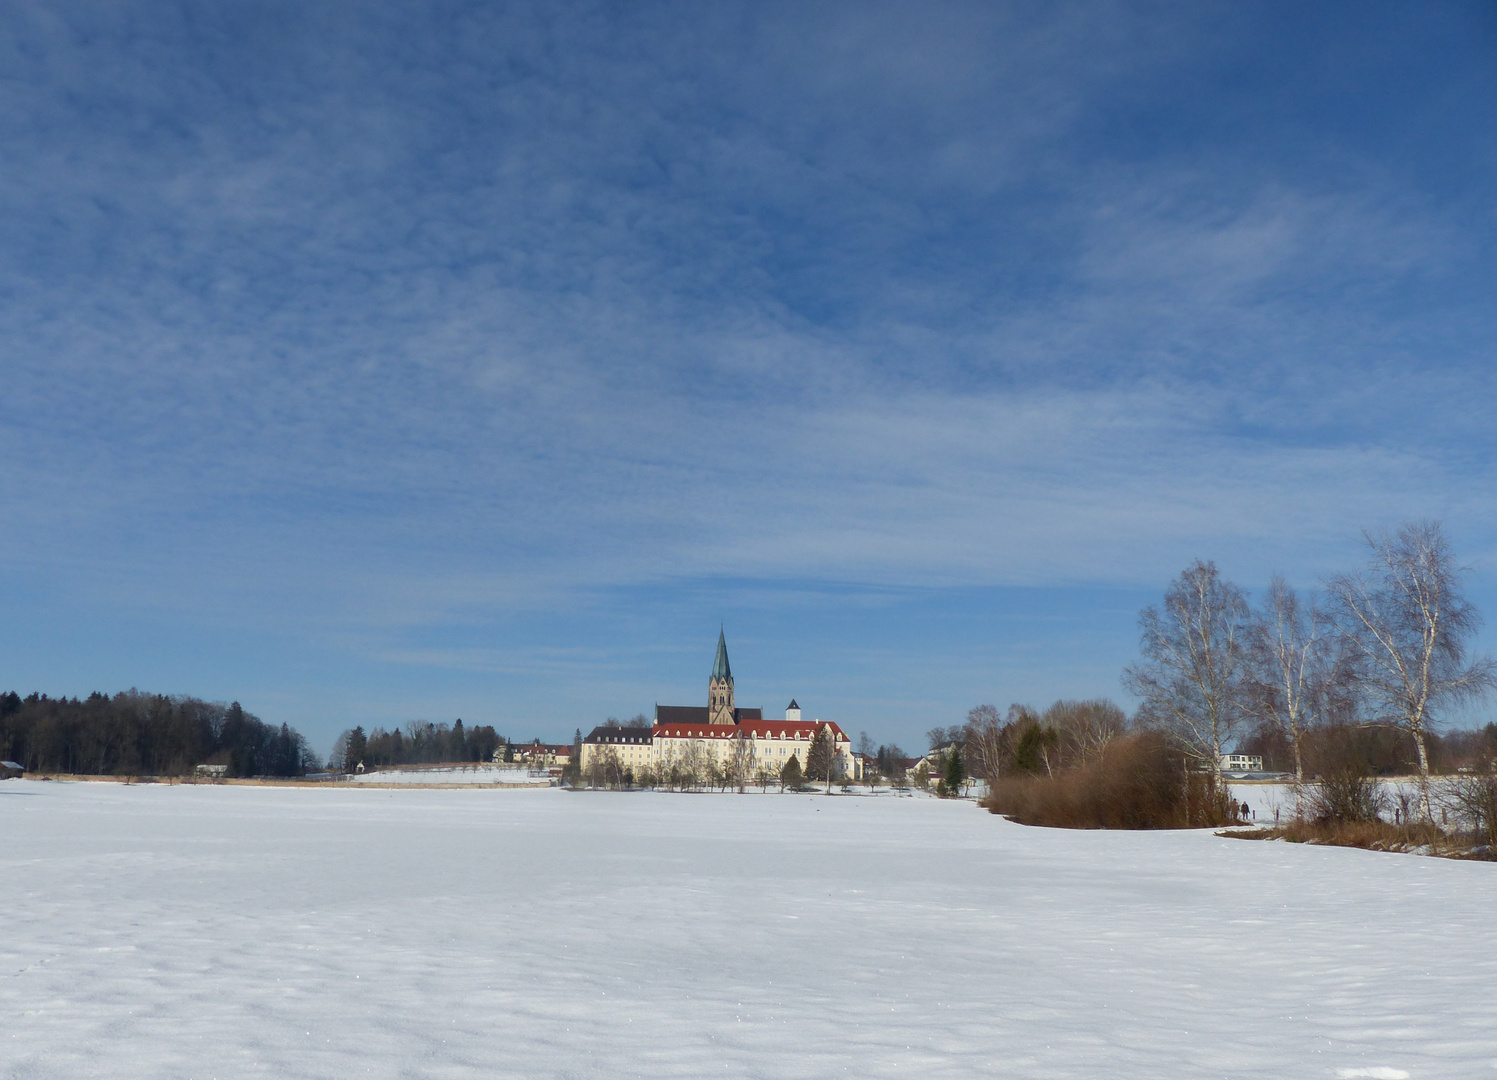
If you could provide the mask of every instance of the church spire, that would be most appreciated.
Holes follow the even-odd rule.
[[[731,725],[737,722],[733,679],[728,659],[724,631],[720,628],[719,640],[709,685],[708,723],[714,725]]]
[[[727,652],[724,632],[720,627],[720,635],[711,676],[713,680],[730,681],[732,677]]]

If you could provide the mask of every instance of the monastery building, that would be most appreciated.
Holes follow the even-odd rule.
[[[720,633],[705,706],[656,706],[653,726],[598,726],[582,742],[581,765],[583,776],[604,754],[616,759],[618,765],[638,775],[644,769],[663,770],[678,762],[721,767],[724,763],[737,762],[743,776],[750,777],[767,767],[777,773],[793,755],[798,758],[802,770],[806,769],[808,749],[819,730],[830,734],[835,749],[833,779],[859,779],[862,769],[846,735],[835,723],[803,719],[798,704],[792,699],[783,719],[763,719],[761,709],[737,707],[724,634]]]

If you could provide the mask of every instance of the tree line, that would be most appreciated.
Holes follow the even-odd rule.
[[[1125,686],[1140,698],[1139,721],[1171,735],[1195,762],[1220,774],[1222,757],[1253,729],[1270,732],[1286,751],[1298,783],[1305,779],[1307,753],[1331,729],[1379,729],[1406,737],[1419,781],[1421,809],[1430,818],[1431,749],[1437,727],[1454,709],[1479,701],[1497,687],[1497,664],[1470,650],[1482,618],[1463,590],[1464,575],[1438,522],[1409,523],[1393,534],[1365,534],[1367,555],[1362,567],[1327,578],[1321,591],[1302,597],[1280,577],[1272,579],[1255,609],[1241,588],[1223,578],[1212,561],[1195,561],[1169,586],[1161,606],[1147,608],[1141,615],[1141,658],[1124,673]]]
[[[361,725],[345,731],[336,740],[328,765],[333,770],[352,771],[361,763],[367,768],[420,764],[484,762],[510,760],[512,751],[509,741],[488,724],[466,729],[460,717],[450,726],[444,722],[412,721],[391,731],[377,725],[367,735]]]
[[[106,775],[185,776],[201,764],[223,765],[233,777],[293,777],[315,770],[319,764],[304,738],[292,727],[268,725],[233,701],[229,706],[192,697],[149,694],[133,689],[110,696],[96,692],[83,699],[32,694],[24,698],[14,691],[0,695],[0,757],[18,762],[31,772]]]
[[[1107,699],[1087,701],[1058,701],[1042,711],[1023,704],[1011,705],[1005,714],[990,704],[971,709],[966,724],[944,730],[933,746],[958,745],[971,774],[983,779],[1015,773],[1049,776],[1087,764],[1121,735],[1147,727]],[[1304,779],[1355,766],[1373,777],[1406,774],[1418,760],[1411,735],[1398,729],[1364,725],[1333,719],[1301,730],[1299,744]],[[1433,773],[1476,768],[1497,756],[1497,722],[1478,729],[1426,733],[1427,752]],[[1236,744],[1238,752],[1262,757],[1266,772],[1295,772],[1293,747],[1281,728],[1270,719],[1251,720]]]
[[[994,781],[1027,775],[1065,782],[1047,787],[1005,783],[1000,803],[1038,818],[1092,820],[1124,813],[1122,801],[1098,811],[1096,788],[1124,789],[1124,772],[1157,769],[1159,782],[1128,797],[1162,799],[1166,787],[1177,804],[1164,818],[1198,824],[1232,815],[1224,779],[1224,755],[1234,752],[1260,755],[1267,769],[1292,773],[1303,798],[1307,778],[1319,789],[1376,792],[1359,778],[1412,771],[1419,779],[1415,813],[1432,823],[1431,775],[1444,769],[1458,774],[1441,781],[1441,791],[1471,788],[1486,800],[1497,787],[1497,723],[1468,731],[1438,731],[1459,710],[1482,700],[1497,686],[1497,665],[1471,648],[1482,620],[1464,590],[1464,576],[1438,523],[1421,521],[1387,534],[1365,534],[1366,555],[1361,567],[1326,578],[1321,588],[1303,595],[1275,576],[1254,606],[1243,589],[1223,577],[1212,561],[1196,560],[1171,582],[1161,603],[1140,613],[1140,658],[1124,671],[1123,683],[1141,702],[1132,719],[1110,701],[1058,702],[1042,713],[1014,705],[1004,718],[991,705],[974,708],[961,728],[933,730],[932,741],[955,740],[977,774]],[[1199,794],[1200,819],[1181,808]],[[1131,764],[1122,769],[1119,746],[1126,741]],[[1172,772],[1162,764],[1176,757],[1183,767]],[[1190,774],[1206,778],[1195,795]]]

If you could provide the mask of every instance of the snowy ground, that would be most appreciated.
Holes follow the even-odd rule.
[[[9,1077],[1088,1077],[1497,1077],[1497,865],[1172,833],[1067,832],[1017,827],[966,804],[923,799],[528,791],[1,783],[0,1076]]]
[[[527,766],[483,764],[381,769],[350,776],[346,782],[385,784],[479,784],[532,784],[547,786],[552,782],[548,772],[531,773]]]

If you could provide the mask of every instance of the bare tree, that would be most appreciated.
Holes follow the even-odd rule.
[[[826,782],[826,790],[829,795],[837,764],[837,753],[835,744],[830,728],[824,725],[814,736],[807,753],[807,762],[805,770],[806,779]]]
[[[616,749],[612,745],[603,747],[591,755],[587,777],[590,786],[597,787],[615,788],[622,785],[623,771],[621,760]]]
[[[1343,669],[1336,656],[1336,638],[1324,613],[1315,603],[1304,604],[1281,576],[1271,578],[1261,609],[1253,614],[1248,641],[1248,656],[1254,712],[1281,728],[1293,754],[1297,799],[1303,809],[1304,744],[1306,729],[1324,718],[1336,688],[1337,676]]]
[[[943,727],[938,725],[927,732],[927,742],[930,750],[938,750],[960,742],[963,738],[963,728],[959,726]]]
[[[865,730],[859,734],[853,774],[854,778],[859,763],[863,769],[863,779],[872,792],[879,779],[879,773],[875,761],[878,750],[877,746]]]
[[[1491,846],[1497,846],[1497,767],[1489,761],[1480,772],[1458,774],[1443,781],[1438,797],[1444,808],[1454,814],[1457,821],[1466,823],[1477,836],[1479,842]]]
[[[1197,561],[1185,570],[1167,589],[1162,609],[1149,606],[1140,615],[1142,661],[1124,669],[1124,686],[1141,699],[1140,718],[1171,733],[1190,757],[1209,769],[1220,782],[1222,754],[1245,718],[1247,699],[1245,683],[1245,629],[1248,607],[1241,589],[1222,579],[1214,563]]]
[[[733,744],[730,770],[733,783],[741,793],[747,784],[751,783],[757,754],[756,740],[746,737],[741,730],[735,736]]]
[[[1009,754],[1008,742],[1001,717],[995,706],[984,703],[969,710],[965,727],[965,741],[968,764],[974,775],[989,781],[997,779],[1002,773]]]
[[[1040,725],[1056,732],[1061,762],[1066,767],[1081,766],[1102,755],[1108,744],[1127,731],[1127,716],[1120,707],[1105,698],[1079,701],[1061,700],[1051,705],[1039,719]]]
[[[348,747],[353,733],[351,728],[341,733],[335,742],[328,761],[328,769],[337,771],[352,772],[356,762],[351,760]]]
[[[683,790],[691,789],[700,790],[704,784],[711,784],[715,778],[715,761],[701,739],[687,739],[678,742],[674,751],[668,751],[662,756],[661,771],[670,786]]]
[[[1467,657],[1468,643],[1482,624],[1478,611],[1461,593],[1462,568],[1456,564],[1439,522],[1428,521],[1404,525],[1395,535],[1364,534],[1372,555],[1362,571],[1333,577],[1328,583],[1330,613],[1354,655],[1356,683],[1373,722],[1395,727],[1412,735],[1418,757],[1421,807],[1427,820],[1432,820],[1429,789],[1429,761],[1426,737],[1441,708],[1481,698],[1497,685],[1497,670],[1488,656]]]

